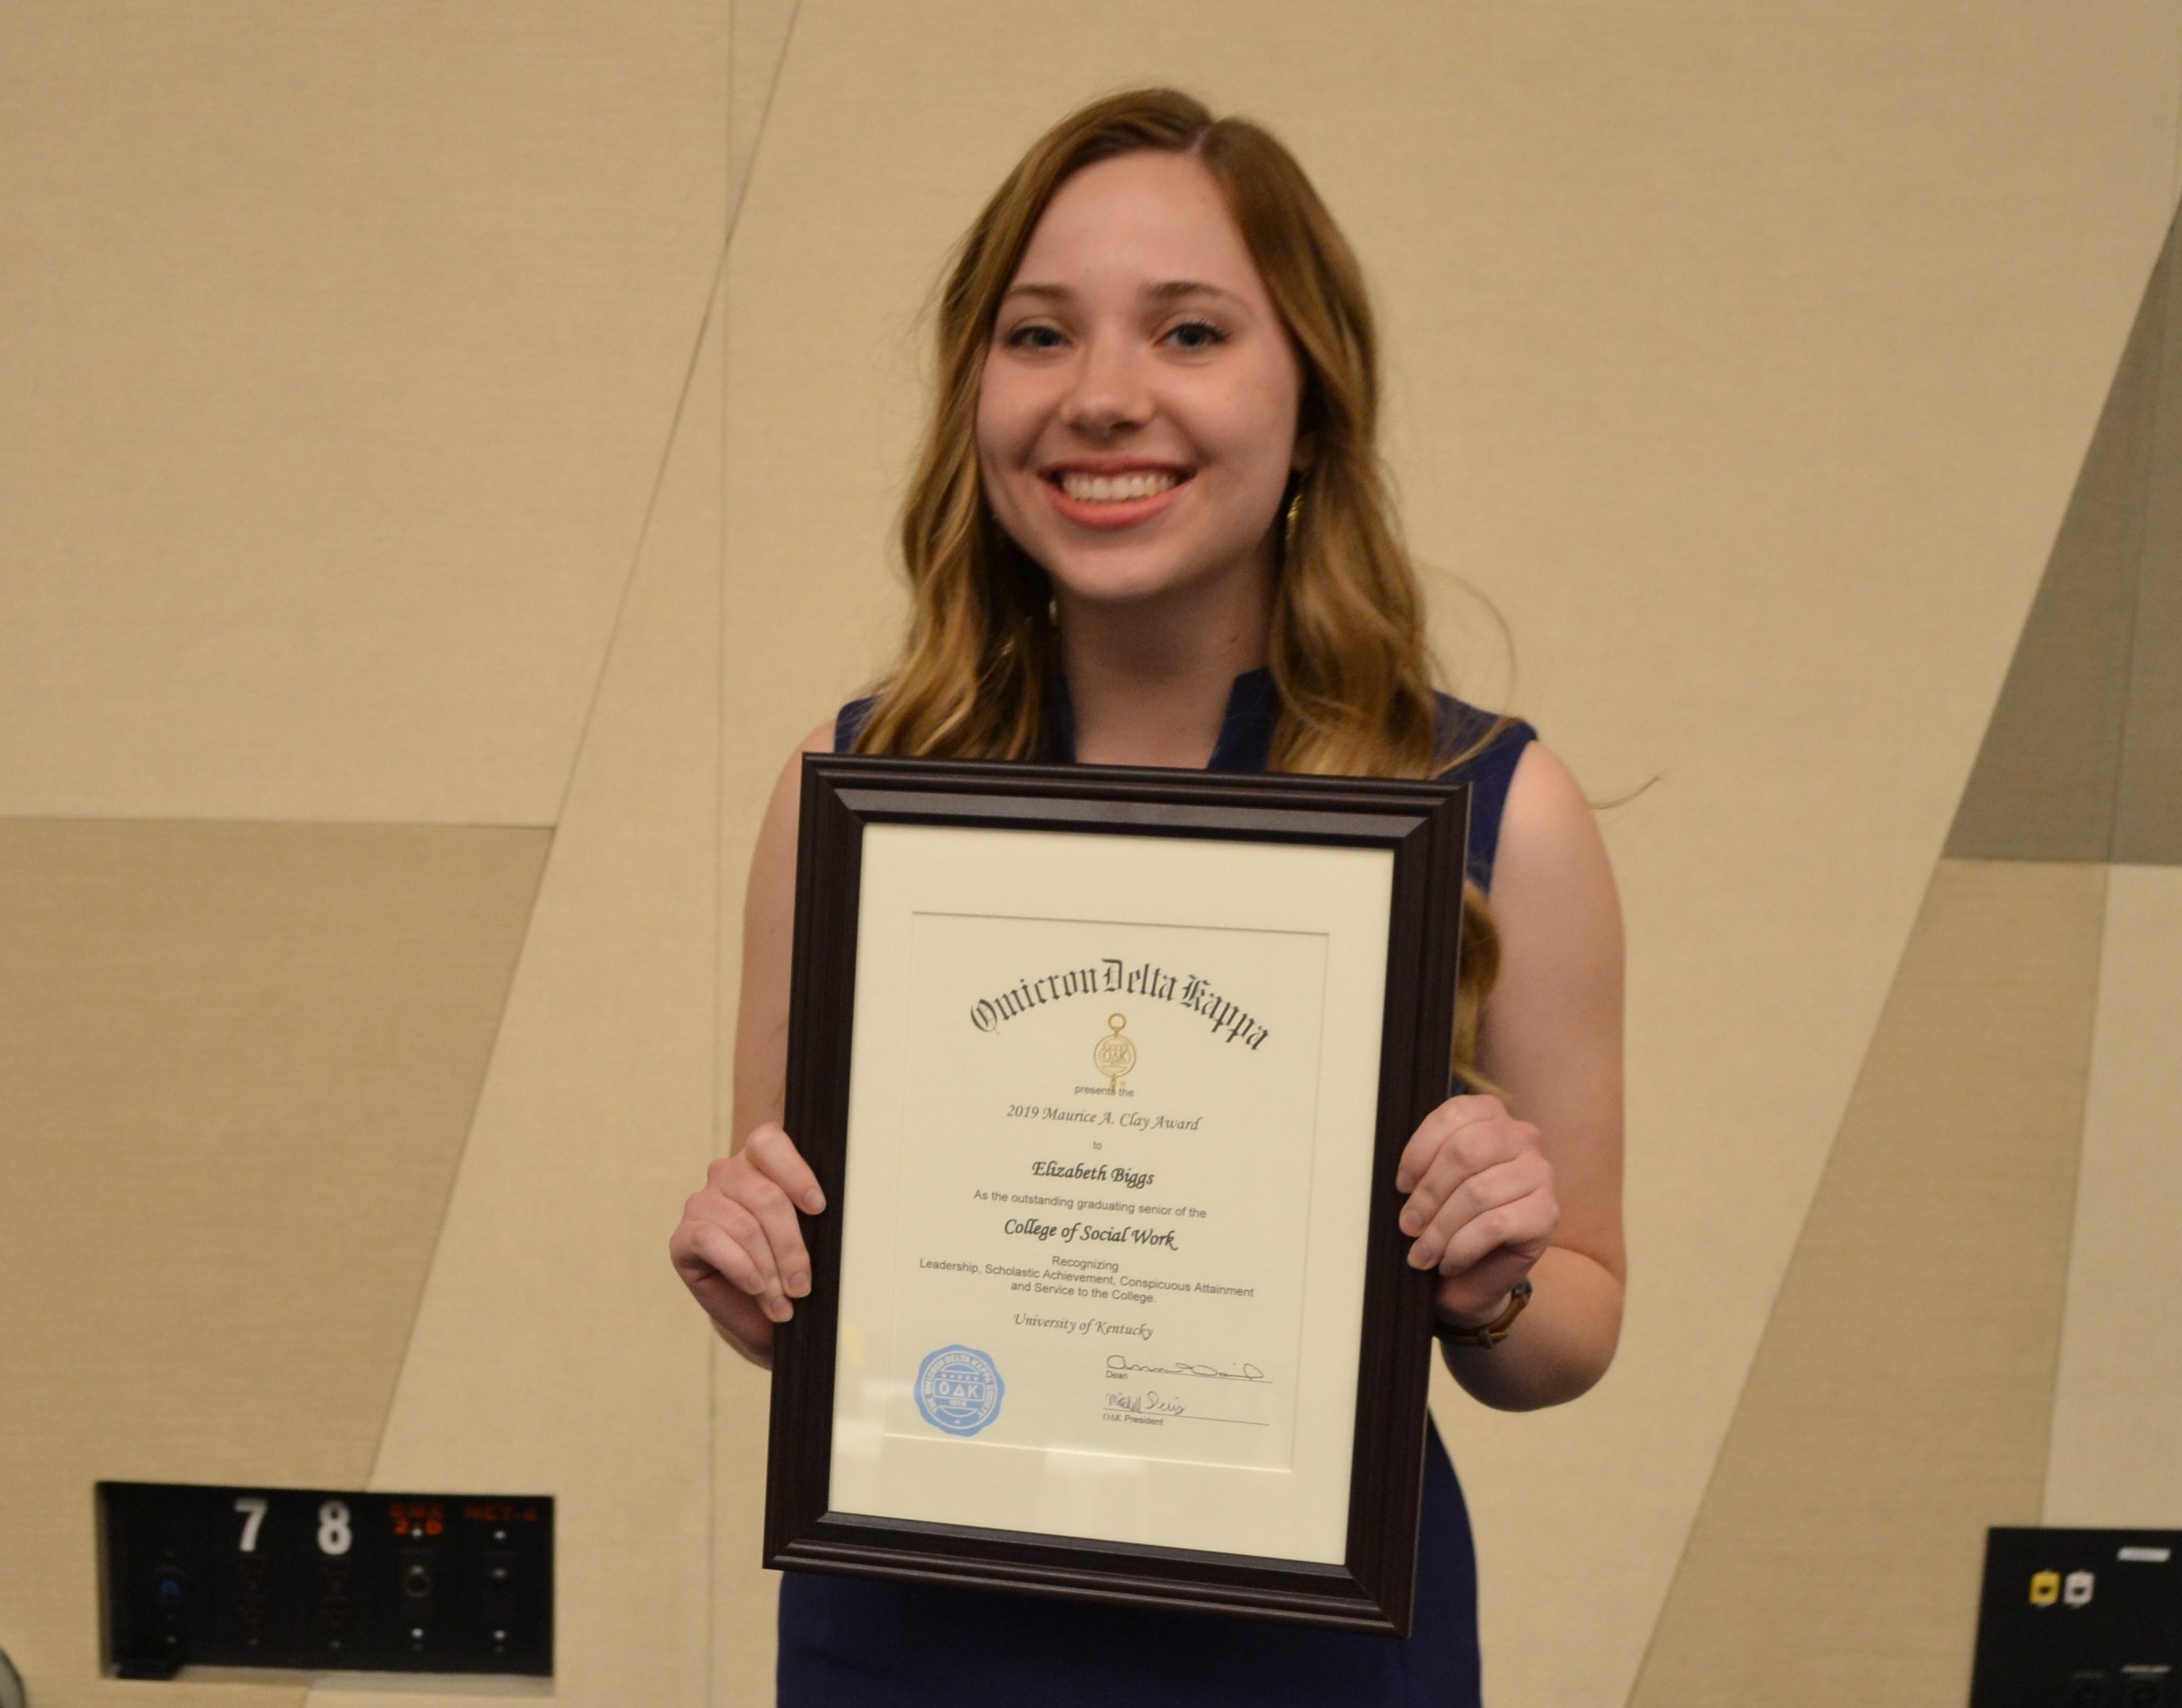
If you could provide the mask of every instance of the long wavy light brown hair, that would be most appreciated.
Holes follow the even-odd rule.
[[[1298,438],[1309,447],[1275,587],[1267,653],[1278,709],[1270,756],[1272,769],[1307,773],[1426,778],[1468,756],[1440,750],[1418,578],[1397,527],[1376,443],[1380,384],[1374,318],[1355,257],[1297,161],[1269,131],[1242,118],[1217,119],[1198,100],[1169,89],[1110,95],[1064,119],[1034,144],[988,203],[960,245],[939,302],[938,384],[922,449],[901,515],[900,544],[914,605],[907,645],[858,732],[857,752],[1024,760],[1044,754],[1061,656],[1048,576],[998,524],[983,498],[975,434],[983,371],[1000,305],[1038,221],[1062,183],[1093,163],[1144,149],[1193,156],[1217,181],[1290,337],[1303,373]],[[1475,1084],[1478,1017],[1498,965],[1498,940],[1482,894],[1465,883],[1465,945],[1453,1056],[1457,1073]]]

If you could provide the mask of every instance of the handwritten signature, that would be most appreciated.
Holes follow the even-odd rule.
[[[1149,1415],[1182,1416],[1187,1410],[1184,1401],[1164,1398],[1154,1390],[1140,1395],[1111,1392],[1106,1395],[1108,1409]]]
[[[1184,1375],[1221,1380],[1265,1382],[1270,1379],[1261,1368],[1246,1361],[1235,1368],[1225,1368],[1213,1364],[1182,1361],[1157,1364],[1133,1362],[1122,1354],[1111,1354],[1106,1360],[1105,1371],[1110,1379],[1134,1374]]]

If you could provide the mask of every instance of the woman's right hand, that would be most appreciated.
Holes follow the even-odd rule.
[[[797,1222],[797,1208],[813,1216],[823,1211],[826,1202],[815,1176],[784,1130],[776,1123],[759,1125],[734,1154],[711,1164],[706,1186],[689,1198],[668,1246],[677,1274],[714,1322],[739,1348],[762,1362],[770,1357],[774,1326],[793,1315],[792,1301],[810,1292],[811,1262]]]

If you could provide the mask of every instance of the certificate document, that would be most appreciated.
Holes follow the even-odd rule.
[[[775,1334],[765,1539],[767,1564],[1258,1615],[1358,1630],[1407,1633],[1416,1554],[1434,1278],[1407,1266],[1393,1176],[1415,1124],[1447,1094],[1468,794],[1452,783],[806,756],[803,774],[784,1119],[828,1200],[801,1224],[811,1257],[811,1291]]]
[[[1291,1559],[1339,1562],[1345,1546],[1365,1214],[1373,1152],[1392,856],[1384,850],[879,825],[865,836],[832,1469],[833,1506],[878,1517],[1035,1528],[1105,1540],[1189,1547],[1216,1530],[1229,1546]]]

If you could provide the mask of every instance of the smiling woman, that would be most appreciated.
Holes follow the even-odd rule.
[[[1603,847],[1576,782],[1527,728],[1434,691],[1416,583],[1379,469],[1376,337],[1359,266],[1299,164],[1266,130],[1166,90],[1117,94],[1066,119],[1033,146],[966,235],[939,305],[939,385],[900,530],[914,614],[901,661],[875,692],[814,730],[804,750],[1464,780],[1472,793],[1452,1094],[1420,1125],[1400,1159],[1395,1217],[1415,1268],[1435,1272],[1442,1345],[1456,1379],[1486,1404],[1520,1410],[1573,1399],[1600,1379],[1617,1343],[1622,1291],[1620,919]],[[788,1572],[782,1588],[779,1700],[784,1704],[1094,1703],[1476,1705],[1479,1688],[1474,1565],[1461,1489],[1436,1434],[1429,1436],[1409,1638]],[[678,1271],[730,1346],[761,1364],[811,1282],[799,1216],[828,1213],[817,1181],[782,1125],[800,764],[791,757],[759,835],[746,907],[735,1070],[735,1154],[715,1163],[669,1242]],[[1194,979],[1177,997],[1247,1042],[1264,1029]]]
[[[1276,566],[1275,541],[1265,526],[1300,468],[1297,428],[1302,374],[1289,339],[1211,172],[1193,155],[1140,152],[1097,163],[1066,181],[1039,220],[998,312],[980,392],[976,435],[985,495],[1002,528],[1047,572],[1062,633],[1099,621],[1136,622],[1146,601],[1176,614],[1170,633],[1200,645],[1266,633]]]

